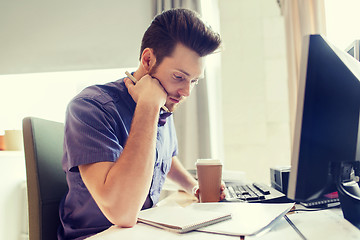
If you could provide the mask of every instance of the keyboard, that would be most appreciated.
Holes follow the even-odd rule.
[[[288,200],[284,194],[277,190],[271,187],[261,183],[253,183],[243,184],[231,182],[226,182],[226,187],[225,192],[226,196],[225,201],[236,202],[288,202]]]
[[[284,203],[293,202],[286,197],[286,195],[272,187],[261,183],[246,183],[235,180],[224,180],[226,187],[225,191],[226,197],[222,202],[253,202]],[[188,169],[189,173],[196,179],[197,179],[196,169]],[[222,176],[226,175],[226,171],[224,171]]]

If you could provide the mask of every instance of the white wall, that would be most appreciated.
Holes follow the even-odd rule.
[[[1,0],[0,5],[0,74],[8,74],[34,72],[46,72],[91,69],[104,69],[128,66],[136,66],[138,62],[139,48],[142,35],[153,16],[154,10],[153,1],[135,0],[128,1],[110,0],[106,1],[90,0],[79,0],[73,1],[69,0],[59,1],[38,0],[24,1]]]
[[[61,115],[52,113],[63,111],[68,101],[75,92],[73,88],[78,84],[74,82],[83,81],[88,78],[79,79],[83,75],[69,74],[61,74],[63,72],[83,70],[133,68],[138,65],[139,49],[142,36],[154,14],[155,8],[152,1],[145,1],[139,0],[125,1],[111,0],[104,2],[94,0],[60,1],[35,0],[29,1],[23,1],[1,0],[0,5],[0,101],[3,105],[0,112],[0,135],[6,129],[17,129],[21,127],[21,121],[22,117],[30,114],[58,121],[62,121]],[[46,75],[36,75],[43,72],[54,72],[54,74]],[[98,82],[105,80],[99,76]],[[25,73],[37,73],[29,75],[22,75]],[[114,77],[110,81],[118,79]]]
[[[25,191],[24,186],[26,178],[25,175],[25,165],[23,153],[15,151],[9,152],[0,151],[0,162],[2,169],[0,177],[0,240],[20,240],[20,238],[23,234],[28,232],[27,223],[27,212],[25,208]]]
[[[276,0],[228,0],[219,1],[221,32],[225,47],[222,55],[223,123],[225,147],[225,169],[245,171],[249,179],[266,183],[270,182],[269,168],[278,165],[290,165],[290,143],[289,120],[287,89],[287,74],[285,44],[284,21],[280,14],[280,10]]]

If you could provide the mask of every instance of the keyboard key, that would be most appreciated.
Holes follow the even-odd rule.
[[[266,186],[256,183],[253,183],[253,186],[258,189],[259,189],[259,191],[266,195],[270,194],[270,192]]]

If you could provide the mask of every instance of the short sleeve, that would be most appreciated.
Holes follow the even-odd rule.
[[[65,128],[65,136],[64,143],[66,146],[67,167],[69,171],[78,171],[77,166],[96,162],[109,161],[113,162],[117,160],[123,149],[118,140],[117,134],[122,126],[117,123],[120,117],[113,114],[114,104],[110,102],[103,103],[94,99],[79,98],[70,102],[68,106]]]

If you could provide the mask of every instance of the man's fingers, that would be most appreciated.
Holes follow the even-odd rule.
[[[134,86],[134,83],[130,80],[132,79],[126,78],[124,78],[125,87],[126,86],[129,90],[129,87]]]

